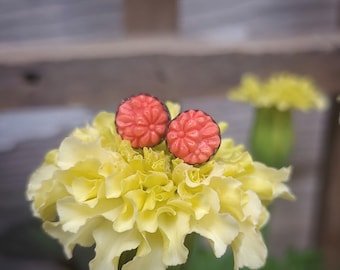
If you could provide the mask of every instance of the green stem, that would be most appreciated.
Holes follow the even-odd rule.
[[[255,114],[250,140],[250,149],[254,160],[259,161],[273,167],[280,168],[289,164],[290,152],[291,154],[294,139],[292,122],[291,111],[280,111],[275,108],[257,108]]]

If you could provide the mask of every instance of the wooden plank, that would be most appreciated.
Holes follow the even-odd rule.
[[[177,31],[183,36],[194,36],[198,38],[232,40],[238,39],[249,40],[268,38],[282,38],[288,36],[298,36],[308,33],[315,34],[336,33],[338,26],[338,0],[290,0],[282,1],[274,0],[250,0],[245,1],[231,0],[211,0],[207,1],[197,0],[138,0],[127,0],[125,7],[130,15],[125,18],[130,26],[137,31],[152,31],[173,33]],[[1,0],[0,5],[0,43],[17,42],[47,41],[52,45],[56,42],[60,43],[85,42],[114,40],[124,35],[124,0],[75,0],[71,1],[63,0],[27,1],[17,0]]]
[[[178,26],[178,5],[177,0],[161,0],[163,1],[155,0],[124,0],[124,19],[125,29],[128,34],[163,34],[176,33]]]
[[[14,0],[12,1],[1,1],[0,6],[0,42],[23,42],[41,40],[50,41],[51,44],[56,41],[64,43],[77,40],[80,41],[98,39],[111,39],[121,35],[123,26],[122,23],[122,13],[123,9],[122,0],[105,0],[91,1],[87,0],[79,1],[67,1],[63,0],[57,1],[50,0],[39,3],[35,1],[24,1]]]
[[[214,95],[224,94],[229,88],[238,84],[241,77],[246,71],[266,77],[274,72],[286,71],[303,75],[311,76],[321,88],[328,94],[340,92],[340,56],[339,51],[324,51],[293,53],[227,53],[204,55],[154,55],[154,54],[110,57],[94,59],[77,59],[68,61],[27,63],[21,64],[0,64],[0,107],[4,108],[36,105],[83,104],[87,106],[110,106],[114,102],[137,92],[160,92],[160,98],[177,100],[181,97],[209,94]]]
[[[325,161],[324,163],[325,167],[322,192],[320,212],[318,218],[319,224],[318,241],[325,255],[326,263],[326,269],[337,270],[340,268],[340,260],[339,256],[340,252],[340,213],[339,209],[340,201],[340,168],[339,164],[340,158],[340,99],[337,103],[334,95],[332,102],[332,107],[330,113],[330,120],[328,130],[328,142],[325,149]]]
[[[317,33],[334,32],[336,27],[336,15],[337,1],[331,1],[310,0],[264,1],[259,0],[247,1],[227,1],[215,0],[206,2],[191,0],[183,0],[181,3],[181,31],[190,36],[200,36],[204,35],[212,38],[225,39],[236,39],[248,40],[266,38],[278,38],[288,36],[302,35],[308,33]]]

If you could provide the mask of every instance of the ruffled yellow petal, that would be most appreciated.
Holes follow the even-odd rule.
[[[235,219],[234,219],[228,214],[217,214],[212,212],[205,216],[199,220],[192,221],[192,231],[197,233],[206,238],[212,246],[214,253],[216,257],[221,257],[225,253],[227,248],[239,233],[239,226]]]
[[[254,168],[249,174],[240,176],[238,179],[243,183],[243,188],[246,190],[253,190],[260,198],[262,201],[269,202],[278,197],[281,197],[286,199],[293,200],[294,198],[289,188],[283,183],[287,182],[290,176],[291,170],[290,168],[282,168],[278,170],[270,167],[268,167],[263,164],[258,162],[254,162]]]
[[[57,169],[55,165],[47,165],[39,167],[31,176],[31,181],[28,183],[27,194],[28,199],[31,200],[35,197],[36,193],[41,187],[44,181],[47,181],[52,178],[52,177],[54,173]]]
[[[261,233],[257,229],[253,227],[252,222],[246,220],[245,222],[239,223],[240,232],[236,239],[232,242],[232,248],[234,256],[234,269],[236,270],[243,267],[248,267],[252,269],[257,269],[263,266],[265,263],[268,251],[262,237]]]
[[[144,236],[144,241],[138,246],[137,253],[133,260],[127,263],[123,266],[122,270],[148,269],[166,270],[167,265],[163,263],[163,251],[162,238],[159,232],[154,234],[148,234]]]
[[[175,103],[168,101],[165,103],[169,111],[171,119],[175,118],[180,112],[180,105],[177,103]]]
[[[64,250],[67,258],[72,258],[72,252],[76,244],[80,245],[84,247],[89,247],[95,244],[92,233],[98,226],[102,222],[102,218],[93,219],[82,226],[76,233],[62,230],[62,224],[58,222],[45,222],[43,226],[44,230],[50,234],[53,237],[59,240],[60,243],[64,246]]]
[[[244,217],[243,209],[244,205],[243,199],[244,195],[241,182],[231,177],[223,177],[217,178],[217,177],[211,180],[211,186],[218,195],[220,202],[221,207],[220,212],[227,213],[231,214],[234,218],[241,221]]]
[[[105,221],[96,228],[93,232],[93,237],[96,244],[95,250],[96,252],[96,256],[90,263],[90,268],[98,270],[118,269],[119,257],[124,251],[136,249],[141,242],[141,238],[139,234],[136,230],[131,230],[123,232],[117,232],[112,229],[112,225],[109,221]]]
[[[164,264],[169,265],[176,265],[185,263],[189,252],[188,251],[184,244],[185,238],[190,230],[189,221],[190,217],[187,213],[179,212],[175,215],[163,214],[158,217],[158,223],[159,229],[162,235],[164,253],[163,256],[163,260]]]
[[[218,124],[221,134],[222,134],[226,131],[228,127],[228,123],[226,122],[222,122],[224,121],[218,123]]]

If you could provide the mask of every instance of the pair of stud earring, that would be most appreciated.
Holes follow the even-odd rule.
[[[124,139],[130,141],[132,147],[136,148],[151,147],[155,146],[165,140],[170,153],[176,157],[181,159],[186,163],[194,165],[203,163],[209,160],[215,153],[219,147],[221,142],[220,130],[217,124],[211,116],[200,110],[188,110],[181,113],[171,120],[169,111],[166,105],[157,98],[148,94],[138,94],[122,101],[117,110],[115,122],[118,134]]]

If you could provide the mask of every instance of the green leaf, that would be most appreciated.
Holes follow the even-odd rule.
[[[272,257],[269,257],[266,264],[261,270],[287,270],[285,269],[294,270],[321,270],[325,269],[324,266],[324,261],[321,252],[314,250],[306,249],[308,250],[297,250],[291,249],[286,252],[285,256],[281,259],[277,259]]]

